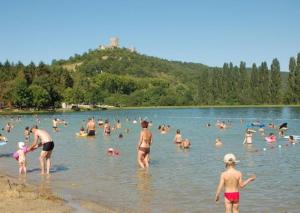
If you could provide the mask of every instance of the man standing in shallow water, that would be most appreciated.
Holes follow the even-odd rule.
[[[37,148],[42,145],[43,147],[39,158],[41,167],[41,174],[44,174],[45,172],[45,162],[46,164],[46,173],[48,174],[50,173],[51,161],[51,155],[54,148],[54,143],[52,139],[48,133],[44,130],[38,129],[38,125],[37,127],[36,125],[31,128],[30,132],[34,134],[34,140],[32,144],[29,149],[29,151],[33,150]],[[39,145],[38,140],[42,141],[41,142],[41,145]]]

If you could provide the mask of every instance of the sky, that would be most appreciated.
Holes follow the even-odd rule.
[[[223,62],[232,62],[237,65],[244,60],[249,68],[254,63],[259,64],[266,60],[269,66],[275,57],[280,61],[281,70],[287,71],[289,58],[300,52],[300,0],[162,0],[26,0],[0,0],[0,62],[7,60],[15,62],[20,61],[27,65],[32,61],[36,63],[42,61],[50,64],[53,59],[66,59],[75,54],[81,54],[102,44],[108,44],[110,37],[119,37],[121,47],[135,47],[140,53],[165,59],[201,63],[211,66],[223,66]]]

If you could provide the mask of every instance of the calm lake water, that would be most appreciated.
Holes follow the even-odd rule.
[[[278,125],[284,122],[288,122],[288,134],[300,135],[300,108],[219,108],[197,109],[154,109],[98,111],[39,115],[40,122],[39,126],[49,131],[55,142],[52,175],[45,180],[39,174],[38,150],[27,155],[29,172],[26,179],[43,187],[50,187],[62,197],[71,202],[82,199],[94,201],[114,208],[121,211],[148,212],[202,212],[209,213],[224,212],[223,197],[217,205],[214,201],[215,192],[219,179],[220,172],[224,170],[223,157],[228,152],[234,153],[240,161],[237,168],[243,172],[245,178],[253,173],[257,174],[257,179],[241,191],[241,212],[299,212],[300,206],[300,144],[285,146],[286,140],[280,138],[273,148],[265,142],[263,138],[258,132],[254,134],[252,146],[243,145],[244,134],[247,124],[258,120],[266,124],[273,122]],[[9,138],[9,144],[0,147],[0,170],[17,177],[18,173],[17,161],[8,155],[17,149],[17,141],[24,141],[23,132],[25,126],[30,126],[35,123],[35,118],[30,115],[22,116],[21,121],[13,121],[15,127],[11,133],[0,132]],[[131,122],[140,117],[153,121],[152,131],[154,140],[151,149],[151,164],[149,169],[145,171],[138,168],[136,161],[136,146],[139,136],[140,126]],[[86,119],[93,116],[97,118],[107,118],[114,124],[118,118],[122,123],[122,128],[112,132],[111,136],[107,137],[103,136],[102,129],[97,129],[96,138],[79,138],[74,136]],[[172,143],[176,129],[180,129],[184,138],[188,138],[192,144],[190,150],[182,150]],[[52,132],[52,120],[55,116],[65,120],[69,123],[68,127],[60,126],[61,131],[56,133]],[[222,131],[214,126],[217,120],[230,121],[233,127]],[[168,134],[161,135],[156,128],[161,124],[169,124],[171,128]],[[107,156],[106,151],[110,147],[120,150],[120,155],[115,157]],[[214,142],[217,137],[221,137],[224,146],[215,148]],[[10,121],[10,116],[0,116],[0,126]],[[277,132],[273,129],[265,127],[266,134],[273,132],[278,136]],[[118,139],[118,133],[123,133],[124,139]],[[213,125],[209,129],[204,125],[209,122]],[[124,132],[124,128],[130,128],[129,134]],[[127,116],[130,121],[126,121]]]

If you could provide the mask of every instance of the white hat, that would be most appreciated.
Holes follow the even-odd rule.
[[[231,153],[227,154],[224,156],[224,163],[235,162],[233,163],[237,163],[240,161],[236,160],[236,159],[235,155]]]
[[[25,145],[25,143],[23,142],[18,142],[18,145],[20,149],[23,149]]]

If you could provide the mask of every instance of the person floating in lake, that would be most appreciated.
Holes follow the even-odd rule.
[[[182,140],[182,135],[180,134],[180,130],[178,129],[177,128],[176,133],[174,139],[174,143],[177,144],[181,144],[183,139]]]
[[[50,135],[44,130],[38,129],[38,126],[36,125],[31,128],[30,132],[34,134],[34,140],[28,150],[29,151],[31,151],[37,148],[42,145],[43,147],[39,157],[41,168],[41,174],[45,174],[45,171],[48,175],[50,172],[51,162],[51,158],[52,152],[54,148],[54,143]],[[41,140],[41,144],[37,143]],[[46,171],[45,168],[45,164],[46,166]]]
[[[184,149],[189,149],[191,145],[190,141],[188,139],[184,139],[184,141],[183,139],[180,145],[181,148]]]
[[[24,151],[25,145],[25,143],[23,142],[18,142],[18,152],[17,150],[18,156],[19,172],[20,176],[23,172],[26,176],[27,171],[27,167],[26,163],[27,165],[26,158],[26,152]]]
[[[87,136],[95,136],[96,129],[96,125],[94,119],[89,118],[88,121],[87,125],[86,126],[87,132]]]
[[[79,135],[82,136],[87,134],[83,126],[80,128]]]
[[[215,141],[215,145],[217,146],[221,146],[223,144],[219,136]]]
[[[288,138],[288,142],[291,143],[295,143],[294,136],[292,135],[291,134]]]
[[[238,213],[239,211],[239,201],[240,195],[239,190],[240,188],[244,188],[247,184],[256,179],[256,175],[253,175],[245,181],[243,181],[242,174],[242,173],[235,168],[237,162],[236,158],[234,154],[226,154],[224,157],[224,161],[226,169],[220,176],[220,180],[217,189],[215,199],[216,202],[219,201],[220,194],[223,188],[224,188],[224,193],[225,209],[226,213],[230,213],[233,211],[234,213]]]
[[[7,138],[1,134],[0,135],[0,141],[5,142],[7,142]]]
[[[141,168],[145,168],[149,167],[150,153],[150,147],[152,143],[152,134],[150,130],[148,128],[148,123],[145,119],[141,124],[142,129],[140,133],[139,144],[138,142],[137,149],[137,153],[138,151],[137,158],[138,164],[139,164]]]

